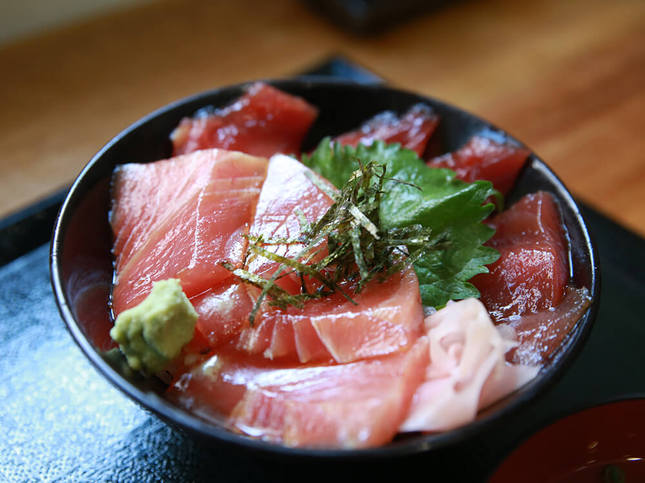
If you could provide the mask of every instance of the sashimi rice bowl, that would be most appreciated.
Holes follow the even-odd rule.
[[[595,310],[598,286],[594,254],[584,222],[569,192],[543,162],[510,135],[461,110],[429,98],[381,86],[308,79],[254,82],[208,92],[164,107],[120,133],[89,162],[72,187],[59,216],[52,244],[52,281],[60,311],[77,343],[102,374],[130,397],[168,421],[198,436],[268,451],[315,454],[403,454],[453,445],[502,421],[504,416],[528,405],[563,373],[588,335]]]

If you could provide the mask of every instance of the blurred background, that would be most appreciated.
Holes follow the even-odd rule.
[[[345,1],[249,0],[105,0],[89,2],[78,0],[2,0],[0,8],[0,218],[11,215],[69,184],[95,152],[117,133],[142,116],[174,100],[214,87],[259,78],[285,77],[302,72],[338,54],[378,74],[391,84],[450,102],[486,118],[521,139],[552,166],[576,196],[640,234],[645,236],[645,121],[645,2],[636,0],[536,1],[496,0],[464,1],[364,0]]]

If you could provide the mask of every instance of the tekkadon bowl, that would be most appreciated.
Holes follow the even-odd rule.
[[[110,176],[115,167],[121,163],[153,161],[169,157],[172,151],[169,135],[183,117],[190,116],[205,106],[222,107],[240,96],[248,84],[240,84],[199,94],[168,105],[139,120],[116,136],[90,160],[73,184],[58,216],[51,248],[51,275],[54,293],[62,316],[73,338],[97,370],[123,393],[164,420],[202,439],[275,456],[299,456],[320,459],[339,458],[366,459],[408,455],[455,447],[503,422],[510,414],[525,409],[558,380],[580,350],[589,334],[596,311],[599,288],[597,258],[578,206],[564,185],[542,160],[532,153],[508,197],[509,203],[527,193],[542,190],[552,193],[558,201],[570,242],[572,279],[575,286],[589,288],[593,302],[562,345],[550,364],[543,368],[535,379],[508,397],[480,413],[474,422],[454,430],[437,434],[421,434],[400,438],[382,447],[355,450],[333,449],[293,449],[237,434],[175,406],[160,395],[160,388],[143,380],[128,378],[104,359],[101,352],[110,325],[108,302],[113,273],[111,248],[112,236],[108,221]],[[445,152],[460,148],[474,134],[522,145],[518,140],[487,122],[458,108],[430,98],[381,85],[365,85],[319,78],[267,81],[285,91],[302,97],[319,108],[319,115],[302,148],[311,149],[324,135],[335,135],[354,128],[384,109],[402,113],[417,102],[427,103],[440,115],[441,121],[433,137],[438,138]]]

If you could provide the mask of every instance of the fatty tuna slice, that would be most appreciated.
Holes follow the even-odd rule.
[[[353,304],[338,292],[322,299],[307,301],[302,309],[290,306],[286,310],[268,308],[260,314],[255,326],[244,328],[238,340],[238,348],[253,354],[262,354],[269,359],[285,358],[296,359],[303,363],[311,361],[330,360],[343,363],[405,351],[423,334],[423,312],[416,275],[411,268],[404,273],[395,273],[383,283],[373,279],[360,293],[352,295]]]
[[[421,303],[417,277],[413,270],[410,269],[403,273],[396,273],[384,282],[373,280],[359,293],[352,297],[356,304],[344,299],[340,293],[305,307],[301,314],[294,310],[292,314],[297,349],[301,361],[318,356],[318,339],[336,362],[346,362],[398,352],[408,348],[423,334],[423,308]],[[314,331],[308,329],[309,323]],[[317,338],[311,338],[314,332]]]
[[[305,246],[297,241],[303,232],[302,217],[309,225],[319,220],[334,202],[312,179],[324,184],[332,191],[337,191],[331,184],[294,158],[283,155],[277,155],[270,158],[266,180],[263,185],[249,232],[250,236],[261,237],[270,244],[263,245],[265,249],[282,257],[295,258]],[[279,262],[262,256],[249,253],[246,269],[269,280],[280,266]],[[276,280],[276,284],[293,294],[301,292],[301,281],[294,275],[286,275],[290,270],[285,270],[282,277]],[[317,260],[326,255],[325,246],[321,245]]]
[[[370,145],[376,140],[381,140],[387,143],[399,143],[405,148],[413,150],[421,157],[425,151],[428,141],[438,124],[439,118],[429,107],[423,104],[415,104],[403,116],[399,117],[391,111],[386,111],[370,119],[357,129],[343,134],[335,138],[334,141],[344,145],[355,146],[360,143]]]
[[[112,182],[112,208],[110,214],[110,221],[114,235],[113,251],[118,266],[125,266],[133,255],[146,241],[157,224],[170,215],[172,206],[182,206],[213,179],[214,160],[222,153],[218,151],[205,151],[203,152],[145,164],[131,163],[118,166],[114,172]],[[228,168],[227,164],[217,163],[215,167],[219,170]]]
[[[480,180],[487,180],[493,183],[494,188],[505,194],[509,192],[530,153],[528,149],[510,144],[502,144],[481,136],[473,136],[468,143],[456,151],[431,159],[427,163],[430,167],[447,168],[456,172],[457,178],[469,182]]]
[[[225,418],[232,429],[257,438],[294,447],[351,448],[373,447],[387,443],[394,437],[407,412],[413,393],[423,378],[428,359],[427,339],[423,337],[407,351],[390,356],[340,365],[294,365],[277,364],[231,351],[223,351],[192,371],[181,376],[168,390],[168,396],[184,408],[210,419]]]
[[[356,305],[339,293],[320,299],[307,301],[302,309],[291,306],[284,310],[265,306],[258,316],[254,326],[244,329],[238,341],[238,347],[252,354],[263,354],[268,358],[296,358],[302,362],[333,359],[338,362],[345,362],[399,351],[410,346],[421,335],[423,315],[416,274],[411,269],[404,274],[396,274],[384,283],[373,281],[358,294],[352,295]],[[298,241],[303,229],[301,217],[309,224],[316,222],[334,202],[318,185],[323,182],[329,190],[335,191],[332,185],[295,159],[278,154],[270,159],[267,176],[259,198],[253,222],[249,231],[251,236],[262,237],[265,241],[278,240]],[[268,279],[279,269],[281,263],[259,255],[249,255],[246,270]],[[265,250],[294,259],[304,247],[300,242],[264,245]],[[292,294],[300,293],[302,281],[293,273],[276,279],[275,283]],[[322,242],[317,258],[326,255],[326,247]],[[306,281],[309,291],[313,288],[311,279]]]
[[[567,245],[557,206],[552,196],[544,191],[525,196],[512,206],[492,219],[489,224],[496,229],[496,233],[487,244],[500,251],[500,258],[489,267],[490,273],[477,275],[471,282],[480,290],[482,301],[495,320],[512,316],[539,312],[557,306],[563,299],[567,280],[569,276]]]
[[[250,86],[244,95],[225,108],[199,111],[193,118],[184,118],[171,135],[175,155],[190,153],[201,149],[216,148],[239,151],[258,156],[269,157],[275,153],[298,154],[303,139],[317,115],[317,109],[303,99],[286,93],[264,83],[257,83]]]
[[[210,347],[215,348],[237,336],[248,324],[248,318],[253,306],[253,302],[245,285],[241,283],[234,277],[228,277],[220,284],[190,299],[199,317],[196,324],[197,328],[208,341]]]
[[[139,303],[149,292],[154,281],[178,277],[186,294],[190,298],[215,286],[231,276],[231,272],[220,265],[223,260],[241,267],[246,247],[246,235],[266,172],[267,160],[239,153],[220,150],[210,150],[144,165],[124,165],[115,173],[113,211],[112,225],[116,240],[124,239],[123,248],[115,247],[116,267],[116,279],[113,291],[113,309],[116,314]],[[157,193],[147,205],[145,200],[155,184],[152,180],[156,180]],[[136,222],[141,216],[148,221],[140,228],[136,228]],[[140,192],[134,178],[145,179]],[[126,191],[128,196],[118,196]],[[166,179],[170,176],[174,184]]]

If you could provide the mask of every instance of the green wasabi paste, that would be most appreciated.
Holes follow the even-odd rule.
[[[193,338],[195,325],[198,315],[183,291],[177,278],[154,282],[150,294],[138,305],[120,313],[109,335],[119,344],[120,349],[126,357],[128,365],[133,369],[152,374],[161,371],[173,359],[178,356],[183,346]]]

